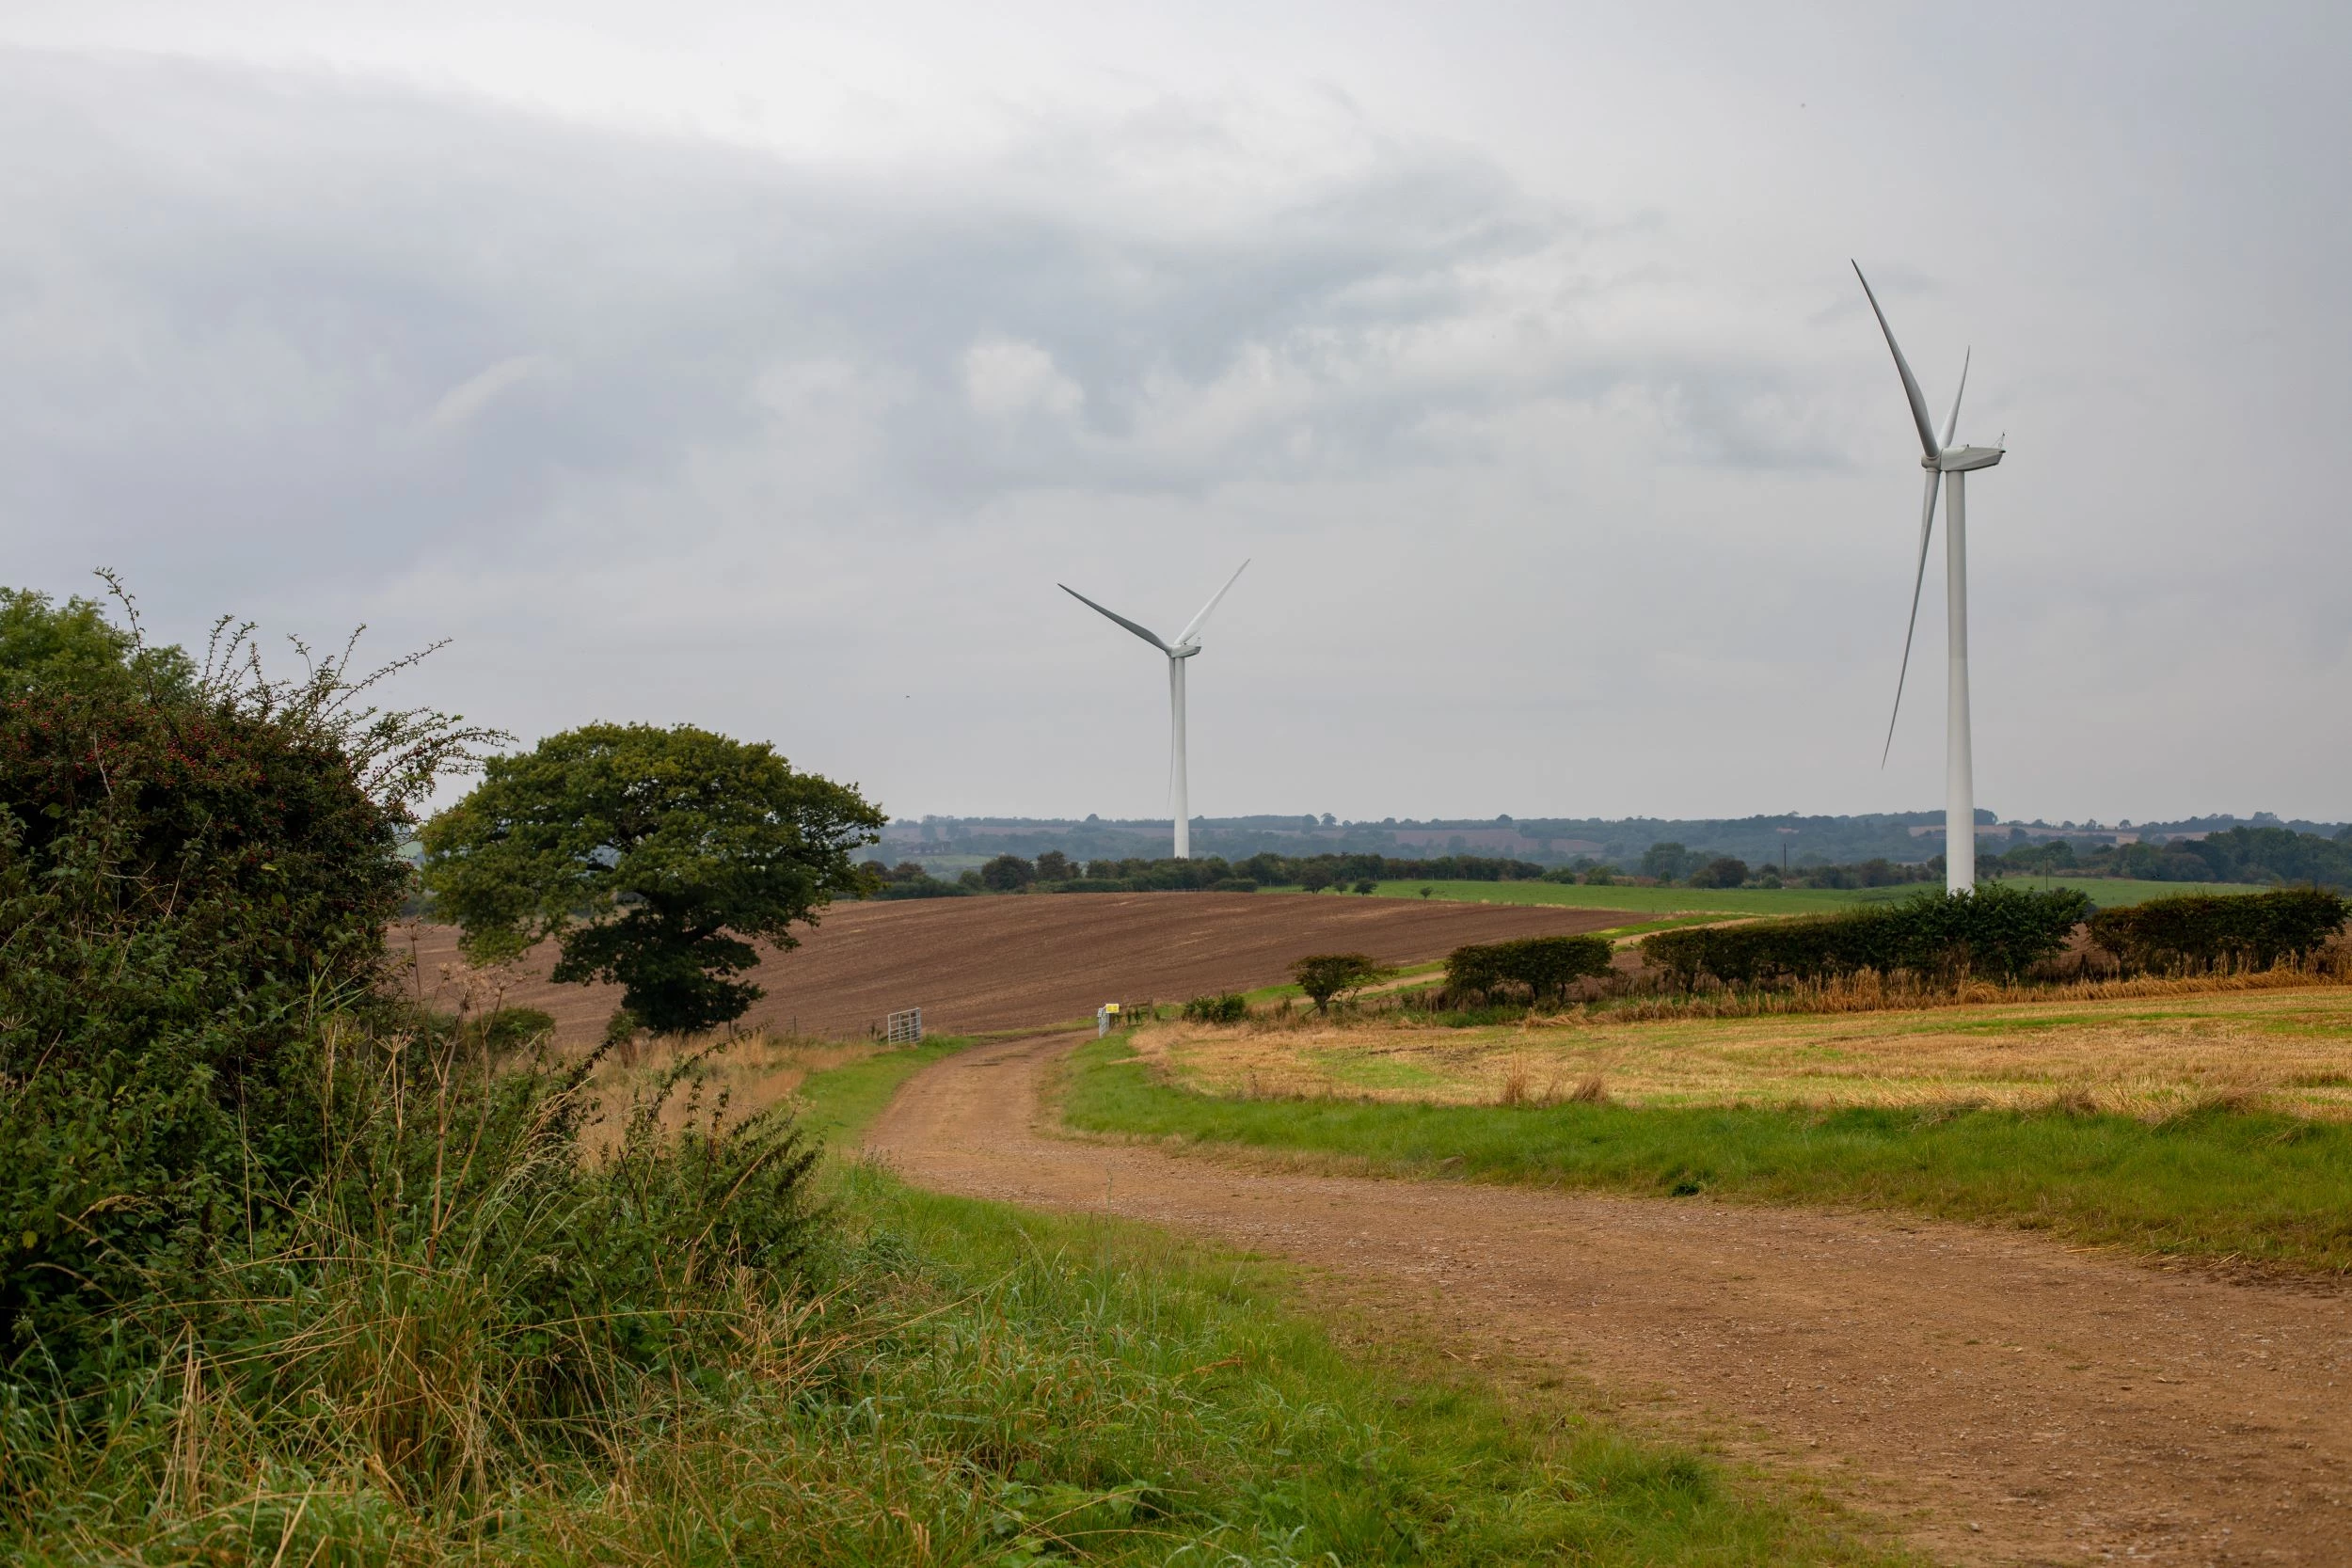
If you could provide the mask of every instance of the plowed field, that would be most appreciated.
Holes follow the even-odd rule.
[[[975,897],[839,905],[789,953],[768,952],[752,979],[769,993],[744,1020],[746,1026],[836,1037],[862,1036],[890,1010],[920,1006],[931,1032],[976,1032],[1031,1026],[1084,1017],[1106,1000],[1174,1000],[1282,982],[1294,959],[1316,952],[1363,951],[1389,964],[1432,959],[1465,942],[1601,929],[1630,918],[1622,911],[1498,906],[1352,896],[1201,893]],[[563,1043],[596,1038],[619,1000],[614,988],[552,984],[553,948],[542,945],[506,975],[469,975],[458,958],[453,927],[396,926],[389,938],[396,954],[415,953],[423,992],[451,1007],[467,986],[502,988],[505,1005],[540,1007],[556,1017]]]

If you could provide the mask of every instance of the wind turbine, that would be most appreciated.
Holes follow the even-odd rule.
[[[1967,372],[1967,357],[1942,441],[1938,442],[1925,399],[1857,262],[1853,266],[1894,357],[1923,450],[1922,466],[1927,471],[1915,590],[1894,707],[1881,766],[1889,754],[1913,640],[1935,510],[1939,476],[1947,493],[1947,883],[1948,893],[1974,891],[1976,844],[1966,612],[1965,474],[1998,464],[2004,454],[2004,447],[1952,446]]]
[[[1063,584],[1057,584],[1066,593],[1162,651],[1168,657],[1171,713],[1170,796],[1173,817],[1173,857],[1189,860],[1189,828],[1185,741],[1185,661],[1200,652],[1200,634],[1213,611],[1250,562],[1247,560],[1187,625],[1172,645],[1142,626],[1109,610]]]

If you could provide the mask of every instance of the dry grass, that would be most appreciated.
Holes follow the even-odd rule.
[[[2106,982],[2017,1001],[1998,993],[1961,1006],[1645,1021],[1581,1013],[1481,1029],[1410,1028],[1390,1020],[1270,1030],[1169,1023],[1139,1030],[1136,1047],[1171,1080],[1217,1094],[1304,1096],[1455,1104],[1523,1104],[1611,1099],[1636,1105],[1984,1105],[2110,1110],[2156,1118],[2215,1102],[2352,1120],[2352,987],[2303,979],[2291,986],[2257,974],[2191,988],[2177,982]]]
[[[643,1042],[626,1053],[608,1053],[588,1085],[597,1109],[581,1140],[592,1155],[601,1156],[618,1144],[634,1091],[690,1058],[701,1058],[692,1074],[702,1090],[699,1100],[704,1108],[723,1100],[725,1120],[732,1122],[793,1099],[810,1075],[868,1058],[888,1048],[875,1041],[848,1042],[751,1032],[735,1037],[684,1040],[669,1037]],[[662,1108],[663,1130],[678,1131],[691,1114],[687,1096],[679,1095]]]

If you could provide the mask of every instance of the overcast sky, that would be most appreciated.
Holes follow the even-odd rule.
[[[380,652],[454,638],[404,690],[531,738],[591,720],[687,721],[776,743],[796,764],[861,784],[896,815],[1166,811],[1165,661],[1056,590],[1058,579],[1171,636],[1245,556],[1253,560],[1191,662],[1193,809],[1369,816],[1853,812],[1941,804],[1944,629],[1939,542],[1892,764],[1879,765],[1916,544],[1917,443],[1847,258],[1862,260],[1940,417],[1973,344],[1963,438],[2011,448],[1969,491],[1978,800],[2010,816],[2152,819],[2209,811],[2352,816],[2352,524],[2344,497],[2352,404],[2352,8],[2307,7],[1240,5],[297,4],[10,0],[0,26],[0,578],[65,594],[119,567],[162,635],[193,639],[222,610],[321,641],[365,621]]]

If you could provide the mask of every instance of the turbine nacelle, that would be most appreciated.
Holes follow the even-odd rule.
[[[1993,467],[2000,462],[2005,453],[2003,448],[1963,447],[1944,450],[1933,462],[1923,459],[1921,466],[1946,473],[1961,473]]]

